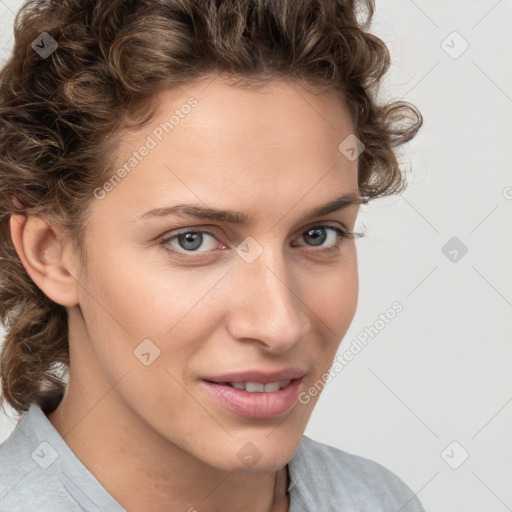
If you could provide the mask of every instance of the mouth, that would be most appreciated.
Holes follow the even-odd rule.
[[[269,419],[281,416],[288,412],[296,405],[302,386],[303,377],[289,379],[264,383],[252,381],[238,381],[218,382],[207,380],[200,381],[208,395],[216,404],[239,416],[256,419]]]
[[[207,381],[213,384],[217,384],[223,386],[229,386],[236,389],[240,390],[244,390],[250,393],[264,393],[275,392],[286,387],[291,383],[291,379],[286,380],[271,382],[265,384],[257,382],[245,381],[247,382],[219,382]]]

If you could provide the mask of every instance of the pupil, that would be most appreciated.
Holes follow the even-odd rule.
[[[178,236],[178,240],[180,245],[183,249],[190,250],[194,250],[200,247],[202,243],[202,236],[200,233],[191,232],[185,233]]]
[[[313,229],[308,230],[308,235],[306,236],[310,236],[311,233],[316,233],[316,235],[313,235],[312,239],[313,243],[310,245],[320,245],[324,242],[326,238],[326,234],[324,229],[313,228]]]

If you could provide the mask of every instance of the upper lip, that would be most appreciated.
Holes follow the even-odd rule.
[[[203,377],[202,380],[204,380],[218,383],[237,382],[252,382],[264,384],[281,381],[291,380],[301,378],[306,374],[306,372],[297,367],[289,367],[278,371],[251,370],[229,373],[219,375]]]

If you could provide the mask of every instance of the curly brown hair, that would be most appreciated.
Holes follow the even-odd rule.
[[[413,138],[422,124],[422,116],[415,106],[401,100],[377,106],[377,87],[390,65],[390,54],[384,42],[367,31],[374,12],[374,1],[338,0],[110,0],[28,0],[21,8],[14,21],[15,47],[0,72],[0,319],[7,332],[0,356],[1,404],[6,402],[21,414],[35,402],[48,412],[55,408],[65,388],[69,363],[67,310],[46,296],[28,276],[12,244],[9,223],[12,214],[43,215],[73,232],[80,255],[89,206],[94,199],[92,191],[111,175],[122,131],[140,128],[150,120],[157,106],[156,98],[158,91],[221,73],[238,80],[237,84],[257,86],[282,77],[303,85],[338,91],[346,100],[352,112],[355,134],[366,147],[358,162],[358,183],[363,202],[404,191],[406,180],[393,149]],[[59,46],[44,59],[32,45],[42,32],[48,33]]]

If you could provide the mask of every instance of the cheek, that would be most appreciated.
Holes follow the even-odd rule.
[[[310,355],[311,361],[315,361],[313,374],[318,378],[327,371],[332,363],[341,343],[351,324],[356,312],[358,302],[359,282],[356,251],[355,247],[350,251],[346,251],[344,260],[333,267],[323,269],[321,276],[318,280],[308,279],[304,287],[304,303],[311,309],[310,318],[316,321],[317,335],[313,338],[318,341]]]
[[[91,254],[89,266],[89,278],[80,300],[87,326],[90,342],[102,364],[112,376],[121,376],[129,369],[138,369],[140,363],[133,354],[144,340],[150,339],[161,353],[153,364],[168,368],[181,364],[198,348],[198,343],[211,332],[219,305],[214,299],[215,286],[227,269],[212,270],[203,273],[199,268],[174,268],[161,257],[153,258],[149,251],[145,253],[133,250],[117,251],[112,246],[101,253],[97,251]]]
[[[326,266],[319,271],[316,279],[307,276],[303,277],[304,287],[304,298],[305,302],[327,326],[337,335],[344,335],[354,316],[357,308],[359,288],[359,282],[356,251],[354,247],[347,247],[342,260],[333,266]]]
[[[155,256],[157,249],[136,250],[132,249],[118,250],[109,248],[101,254],[92,254],[89,271],[90,279],[88,287],[94,300],[88,303],[97,311],[106,310],[110,313],[105,319],[107,323],[115,322],[119,324],[135,338],[154,336],[162,337],[190,312],[215,281],[215,276],[205,273],[201,278],[197,278],[197,270],[173,267],[171,263],[166,264],[165,258]]]

